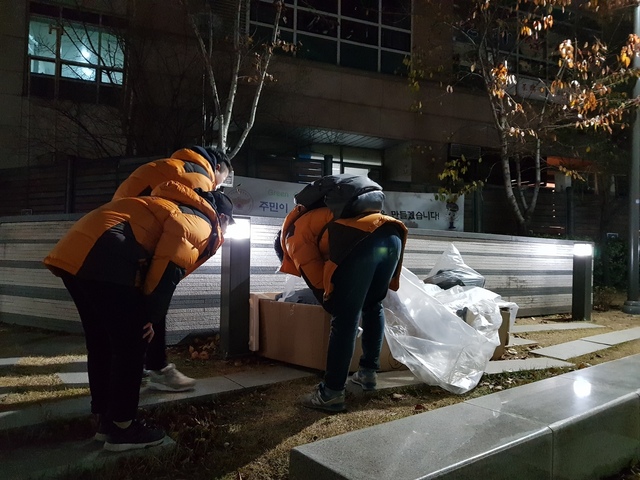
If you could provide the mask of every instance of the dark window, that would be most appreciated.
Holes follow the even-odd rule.
[[[59,7],[51,5],[46,4],[42,4],[34,2],[30,2],[30,14],[38,14],[57,18],[60,12]]]
[[[298,56],[306,59],[328,63],[336,64],[337,52],[337,42],[334,40],[328,40],[312,36],[298,35],[298,39],[301,45],[298,51]]]
[[[251,33],[256,43],[267,42],[271,40],[273,32],[272,27],[256,26],[252,28]],[[293,32],[284,29],[280,29],[280,34],[279,38],[282,40],[290,43],[293,42]]]
[[[299,10],[297,15],[297,30],[302,31],[309,32],[332,37],[337,37],[338,23],[337,18],[322,14],[323,13],[305,11]]]
[[[73,21],[79,23],[91,23],[96,25],[100,25],[100,15],[93,13],[86,12],[64,8],[63,7],[61,17],[67,20]]]
[[[251,2],[251,21],[253,21],[273,25],[275,19],[275,15],[276,11],[272,3],[268,3],[260,1],[256,2]]]
[[[385,48],[389,48],[406,52],[410,51],[411,47],[411,37],[410,33],[387,29],[383,28],[382,31],[382,40],[381,45]]]
[[[411,3],[401,0],[382,0],[382,24],[404,29],[409,30],[411,29]]]
[[[379,19],[378,0],[342,0],[341,15],[371,22],[378,23]]]
[[[323,12],[337,14],[338,12],[338,0],[298,0],[298,7],[302,7]]]
[[[402,58],[411,55],[411,0],[335,0],[287,0],[285,15],[288,21],[286,25],[288,35],[282,34],[281,38],[288,42],[303,44],[297,51],[297,57],[385,73],[394,73],[402,69]],[[252,7],[250,19],[252,23],[251,31],[260,34],[255,37],[257,43],[271,37],[262,27],[272,23],[272,13],[262,15],[260,9],[271,8],[271,2],[267,0],[260,0]]]
[[[385,51],[381,51],[381,66],[380,70],[382,74],[383,73],[398,75],[406,73],[407,67],[402,63],[407,54],[401,54]]]
[[[370,25],[358,22],[346,20],[343,20],[341,24],[341,39],[363,44],[377,46],[378,44],[378,25]]]
[[[342,42],[340,49],[340,65],[365,70],[374,71],[378,71],[378,50],[376,49],[343,43]]]

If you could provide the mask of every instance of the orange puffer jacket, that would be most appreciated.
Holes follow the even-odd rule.
[[[173,180],[193,189],[200,188],[204,191],[213,191],[216,187],[213,167],[209,161],[201,155],[190,149],[177,150],[170,158],[157,160],[138,167],[118,188],[113,196],[113,200],[121,198],[149,195],[154,188],[165,182]]]
[[[284,220],[281,236],[281,240],[284,256],[280,271],[305,278],[310,287],[324,291],[324,301],[328,300],[333,290],[332,277],[337,267],[349,254],[359,242],[383,225],[390,223],[396,225],[403,242],[403,254],[408,231],[402,222],[392,217],[379,213],[365,214],[357,217],[334,220],[331,211],[326,207],[305,211],[304,207],[297,205]],[[402,255],[390,284],[391,290],[398,290],[402,265]]]
[[[44,260],[45,265],[56,275],[70,274],[83,279],[115,283],[141,288],[145,295],[158,295],[165,299],[171,296],[178,282],[195,266],[213,255],[224,241],[215,208],[211,203],[191,189],[176,182],[167,182],[153,189],[153,196],[124,198],[110,202],[90,212],[75,223]]]

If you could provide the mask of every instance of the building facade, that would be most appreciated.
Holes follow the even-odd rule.
[[[234,160],[234,170],[240,175],[282,181],[307,181],[329,172],[367,173],[390,191],[437,192],[438,175],[447,159],[463,156],[473,159],[494,153],[499,145],[485,92],[463,84],[448,93],[444,79],[467,65],[460,58],[465,46],[440,19],[453,14],[458,1],[424,2],[408,0],[285,0],[280,38],[297,46],[295,54],[279,53],[273,57],[270,72],[276,81],[265,85],[258,108],[256,122],[244,146]],[[105,198],[127,172],[120,167],[122,158],[147,158],[166,155],[185,145],[201,143],[212,126],[206,123],[208,96],[203,64],[191,24],[181,2],[146,0],[0,0],[0,42],[3,52],[0,62],[0,167],[4,172],[4,188],[15,200],[2,214],[71,212],[83,210],[69,201],[77,171],[101,164],[89,177],[105,177],[97,188]],[[267,0],[251,0],[243,5],[241,30],[257,39],[268,36],[273,22],[273,4]],[[217,40],[233,34],[234,0],[213,1],[213,15],[208,24],[202,16],[196,16]],[[404,62],[419,50],[425,54],[426,67],[436,74],[424,82],[418,95],[410,90]],[[525,52],[520,74],[538,74],[551,63],[544,50]],[[252,85],[240,83],[237,124],[245,122]],[[33,198],[61,182],[64,186],[49,209]],[[513,233],[500,220],[482,230],[495,233]],[[224,67],[228,61],[223,50],[213,60]],[[219,77],[220,92],[225,92],[226,78]],[[423,106],[421,115],[413,108],[418,100]],[[465,230],[478,230],[470,218]],[[45,169],[57,171],[47,179]],[[201,10],[193,1],[194,13]],[[232,125],[230,143],[235,140]]]
[[[62,154],[85,159],[111,156],[167,154],[181,142],[197,141],[201,135],[202,75],[196,44],[179,2],[127,1],[3,1],[1,36],[6,47],[0,70],[3,78],[0,95],[3,107],[0,167],[5,168],[31,166],[54,161]],[[271,67],[276,82],[267,85],[262,96],[255,130],[235,166],[244,174],[260,174],[273,156],[304,160],[324,158],[329,155],[345,164],[363,164],[373,168],[381,181],[407,182],[417,187],[433,182],[434,165],[446,157],[449,143],[491,145],[491,135],[487,133],[489,114],[481,96],[462,92],[447,96],[435,81],[424,93],[430,104],[428,115],[416,115],[410,108],[415,99],[408,88],[402,60],[410,56],[413,44],[429,45],[442,51],[437,60],[451,64],[449,32],[425,28],[425,18],[412,12],[411,1],[359,0],[312,2],[286,1],[281,38],[299,45],[296,55],[277,55]],[[247,28],[257,35],[270,28],[270,1],[256,1],[247,12]],[[226,23],[225,2],[218,2],[218,25]],[[131,112],[121,105],[124,97],[136,103]],[[127,137],[136,136],[135,146]],[[159,132],[145,134],[143,128]],[[120,28],[122,37],[112,32]]]

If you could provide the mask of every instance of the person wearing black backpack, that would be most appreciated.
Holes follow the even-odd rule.
[[[282,257],[280,271],[302,277],[325,310],[332,315],[331,328],[324,379],[313,392],[302,399],[302,404],[306,407],[329,412],[345,411],[345,387],[354,350],[359,322],[362,317],[362,355],[359,362],[359,370],[352,375],[351,381],[366,390],[375,390],[385,321],[382,303],[389,289],[398,290],[407,229],[402,222],[384,214],[370,202],[360,197],[356,189],[352,199],[345,197],[345,203],[364,205],[358,208],[336,208],[336,201],[327,201],[327,197],[337,198],[335,194],[325,193],[325,207],[316,203],[311,207],[300,203],[304,190],[296,198],[297,204],[285,219],[281,230],[280,243]],[[338,186],[345,176],[331,176]],[[373,197],[371,188],[363,194]],[[379,186],[377,192],[384,197]],[[342,212],[350,211],[347,217]],[[317,183],[327,181],[325,177]]]

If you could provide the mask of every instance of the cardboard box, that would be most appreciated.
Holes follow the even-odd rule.
[[[319,370],[325,370],[331,316],[325,312],[321,306],[286,302],[274,301],[275,294],[265,293],[251,294],[250,303],[251,308],[250,349],[267,358]],[[386,341],[384,339],[380,357],[381,371],[405,369],[406,367],[392,357]],[[356,371],[362,352],[360,338],[358,338],[349,371]]]
[[[510,310],[507,308],[500,308],[500,312],[502,317],[502,323],[498,331],[500,340],[500,344],[495,350],[491,360],[498,360],[502,357],[509,342],[510,318]]]

